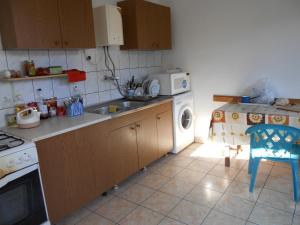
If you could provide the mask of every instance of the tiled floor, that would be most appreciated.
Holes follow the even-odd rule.
[[[146,172],[140,172],[129,179],[116,190],[110,191],[107,196],[101,196],[96,200],[64,220],[58,225],[170,225],[269,225],[300,225],[300,202],[296,205],[293,200],[293,189],[290,170],[287,165],[269,162],[262,162],[260,167],[255,190],[253,194],[249,193],[249,177],[247,173],[247,150],[232,159],[230,168],[224,168],[223,149],[210,145],[200,145],[194,144],[178,155],[171,155],[162,159],[150,166]]]

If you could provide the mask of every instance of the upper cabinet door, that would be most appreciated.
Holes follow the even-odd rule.
[[[61,48],[61,37],[59,20],[58,9],[58,1],[56,0],[16,0],[3,0],[1,3],[0,15],[1,17],[0,22],[1,34],[4,48],[17,48],[21,49],[28,48]]]
[[[61,25],[61,29],[63,42],[63,48],[96,48],[95,40],[92,6],[91,0],[59,0],[59,9]]]
[[[158,6],[157,9],[157,15],[156,13],[159,22],[158,22],[157,26],[158,25],[158,48],[161,49],[170,49],[172,48],[171,33],[171,10],[169,7],[163,6]]]

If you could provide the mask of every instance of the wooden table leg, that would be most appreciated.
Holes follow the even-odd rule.
[[[227,147],[227,150],[225,156],[225,167],[230,167],[230,147]]]

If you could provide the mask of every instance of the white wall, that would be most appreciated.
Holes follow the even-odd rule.
[[[21,94],[26,103],[36,101],[37,97],[36,92],[40,87],[43,91],[43,96],[48,98],[54,96],[61,100],[70,96],[75,85],[79,88],[84,98],[84,104],[89,105],[96,104],[121,97],[117,91],[116,86],[104,80],[104,76],[107,72],[104,63],[104,56],[102,48],[83,50],[85,49],[67,50],[60,49],[58,50],[27,50],[0,50],[0,71],[8,69],[17,70],[23,70],[22,64],[24,60],[33,59],[35,63],[36,67],[44,67],[60,65],[65,69],[78,69],[87,71],[87,80],[83,82],[78,82],[74,84],[69,84],[66,79],[50,79],[31,81],[21,81],[13,83],[0,82],[0,128],[5,126],[5,115],[14,112],[14,104],[13,97],[17,94]],[[162,51],[121,51],[116,47],[111,47],[111,54],[116,65],[117,75],[121,77],[121,81],[125,82],[133,75],[137,78],[141,78],[151,73],[160,72],[162,59]],[[94,7],[101,5],[105,2],[112,3],[116,1],[109,1],[97,0],[92,2]],[[89,63],[86,59],[85,54],[93,56],[93,60],[96,65]]]
[[[166,0],[172,8],[173,38],[173,49],[163,59],[165,67],[175,66],[184,68],[192,74],[192,83],[196,105],[197,125],[196,136],[207,137],[207,133],[212,110],[220,105],[212,102],[213,94],[239,95],[244,94],[246,89],[262,78],[270,77],[280,97],[300,98],[300,0],[294,0],[177,0]]]

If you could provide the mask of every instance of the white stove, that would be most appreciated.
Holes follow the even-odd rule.
[[[0,203],[0,211],[1,225],[15,225],[19,224],[30,225],[39,225],[47,221],[47,215],[38,167],[38,159],[36,147],[34,143],[0,131],[0,199],[2,200]]]

